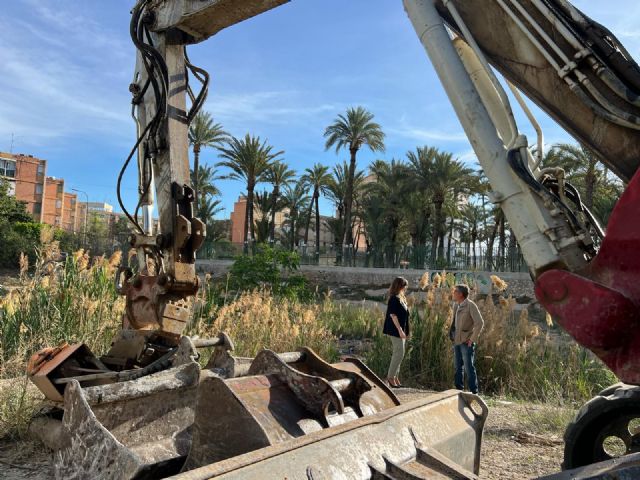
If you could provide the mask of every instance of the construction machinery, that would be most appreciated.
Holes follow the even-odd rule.
[[[204,224],[194,216],[195,191],[190,187],[187,128],[206,98],[209,74],[190,63],[185,46],[202,41],[225,28],[283,4],[288,0],[139,0],[133,8],[130,33],[138,52],[135,76],[130,88],[138,138],[118,178],[137,153],[140,199],[133,213],[125,212],[136,229],[129,242],[138,254],[135,269],[123,264],[116,277],[117,290],[127,297],[123,329],[108,352],[98,358],[83,345],[65,346],[36,353],[29,367],[32,379],[53,403],[48,416],[37,419],[55,451],[57,478],[221,478],[390,478],[476,478],[486,406],[476,395],[451,390],[404,405],[363,363],[351,358],[335,364],[326,363],[310,349],[278,354],[266,349],[252,359],[234,357],[232,341],[223,334],[207,340],[184,337],[198,283],[195,267],[196,252],[206,236]],[[624,442],[627,454],[610,465],[565,472],[556,478],[596,478],[605,469],[638,469],[636,418],[640,416],[636,310],[640,303],[640,229],[632,219],[640,213],[640,178],[635,174],[640,160],[640,75],[636,64],[612,34],[563,0],[404,0],[404,7],[439,76],[492,187],[492,200],[503,209],[531,270],[539,300],[578,341],[599,356],[624,383],[610,388],[584,407],[566,433],[565,469],[612,459],[606,441],[614,436]],[[518,91],[523,91],[629,184],[611,217],[606,234],[559,169],[542,168],[543,136]],[[538,131],[537,152],[532,154],[526,137],[519,132],[506,92],[490,65],[506,76],[508,86]],[[203,369],[197,363],[199,347],[214,347],[212,358]],[[154,204],[160,215],[159,230],[151,222]],[[198,94],[191,91],[190,77],[203,85]]]

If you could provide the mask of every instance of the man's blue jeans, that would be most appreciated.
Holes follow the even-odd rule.
[[[478,386],[477,375],[475,367],[475,343],[469,346],[466,343],[455,345],[454,346],[455,389],[464,390],[463,365],[469,390],[474,394],[478,393]]]

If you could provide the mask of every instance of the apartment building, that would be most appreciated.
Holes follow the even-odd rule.
[[[64,192],[62,204],[62,227],[65,231],[73,233],[79,232],[81,230],[77,224],[78,208],[77,195]]]
[[[42,210],[42,222],[62,229],[63,223],[64,179],[52,177],[47,177],[45,183],[43,205]]]
[[[234,204],[233,210],[230,215],[231,227],[231,243],[244,243],[244,229],[247,206],[247,197],[242,194]],[[276,235],[281,230],[287,219],[288,209],[284,209],[275,213],[275,225]],[[263,218],[263,214],[255,204],[254,207],[253,214],[254,222],[258,222]],[[268,212],[269,216],[272,213]]]
[[[0,177],[8,181],[9,185],[9,193],[26,204],[26,208],[29,213],[33,215],[34,221],[43,222],[44,213],[43,203],[46,181],[46,173],[47,161],[29,155],[0,152]]]
[[[244,243],[244,229],[247,201],[245,196],[241,195],[235,203],[230,216],[231,230],[231,243]],[[327,222],[331,217],[321,216],[320,225],[320,243],[321,247],[327,247],[334,244],[335,240],[333,234],[327,227]],[[275,214],[275,225],[276,237],[283,232],[285,226],[288,218],[289,210],[285,208]],[[312,217],[307,247],[315,247],[316,236],[314,231],[315,227],[315,219]],[[258,222],[263,218],[263,214],[257,206],[254,206],[254,222]],[[305,232],[305,227],[300,226],[298,232],[298,238],[303,239]],[[357,233],[354,228],[354,235]],[[270,211],[266,214],[270,215]]]

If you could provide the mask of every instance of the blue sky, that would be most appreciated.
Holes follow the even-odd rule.
[[[373,113],[387,135],[387,153],[376,155],[364,149],[359,155],[359,167],[366,168],[375,158],[403,158],[407,151],[426,144],[453,152],[460,159],[475,166],[475,156],[402,7],[401,0],[295,0],[279,8],[228,29],[205,42],[189,48],[191,62],[209,71],[213,81],[205,107],[231,134],[239,136],[249,132],[269,141],[276,150],[285,150],[285,159],[298,173],[317,162],[332,165],[347,158],[346,153],[324,152],[323,129],[350,106],[363,105]],[[0,27],[0,151],[9,151],[13,137],[13,152],[30,154],[49,160],[48,175],[65,178],[67,187],[86,191],[92,201],[104,201],[116,206],[115,184],[118,172],[135,139],[128,90],[135,62],[135,52],[128,35],[131,0],[3,0]],[[573,3],[616,33],[635,58],[640,60],[640,2],[625,0],[600,1],[584,0]],[[543,127],[547,144],[572,139],[538,109],[534,109]],[[239,182],[221,181],[224,215],[228,217],[234,201],[245,187]],[[135,173],[133,169],[122,189],[127,206],[136,205]],[[534,144],[536,136],[522,115],[518,115],[520,126]],[[214,150],[204,149],[201,160],[212,165],[218,160]],[[322,214],[331,214],[331,205],[325,201],[321,206]]]

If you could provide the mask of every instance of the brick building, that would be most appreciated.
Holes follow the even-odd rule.
[[[42,222],[62,229],[63,221],[64,184],[64,179],[52,177],[47,177],[45,182],[43,203],[42,210]]]
[[[240,244],[244,243],[244,225],[246,212],[247,200],[245,196],[241,195],[235,203],[230,216],[231,229],[231,242]],[[321,216],[320,227],[320,243],[321,247],[327,247],[334,244],[334,236],[327,226],[327,220],[331,217]],[[284,234],[286,223],[288,218],[289,210],[286,208],[275,213],[275,230],[277,239]],[[315,219],[312,218],[309,234],[308,247],[315,246],[316,235],[315,234]],[[254,206],[254,222],[260,221],[263,214],[257,206]],[[299,241],[302,241],[305,233],[305,225],[302,221],[298,230],[298,235]],[[306,215],[305,211],[302,215]],[[354,236],[356,231],[354,228]]]
[[[32,156],[33,155],[13,154],[4,152],[0,152],[0,177],[8,181],[10,194],[15,196],[19,200],[25,203],[28,212],[33,215],[34,221],[42,222],[44,214],[43,201],[46,182],[46,161]]]
[[[244,243],[244,229],[247,201],[246,196],[242,195],[238,199],[234,204],[233,210],[230,215],[231,227],[231,243]]]

